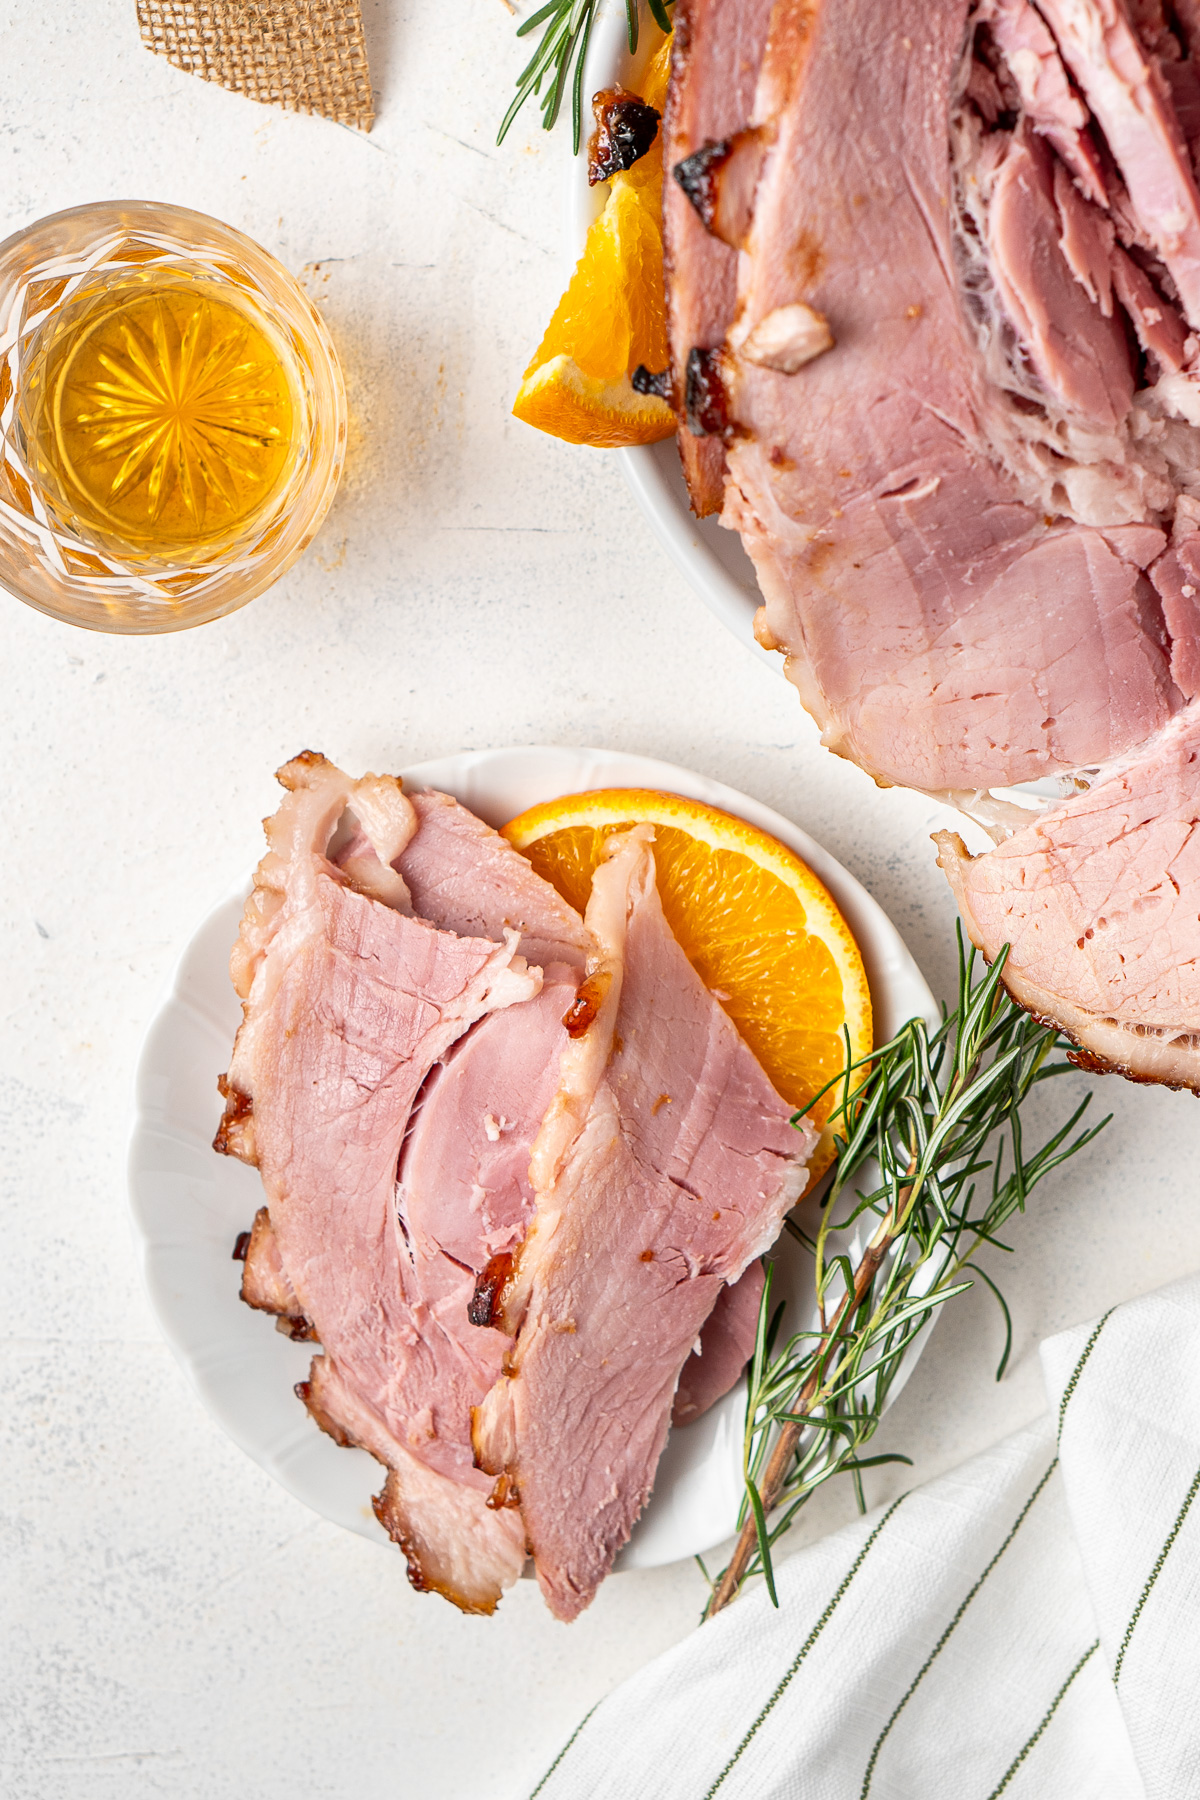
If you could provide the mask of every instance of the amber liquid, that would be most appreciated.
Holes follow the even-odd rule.
[[[250,541],[273,514],[295,464],[301,403],[296,373],[284,340],[248,296],[207,276],[157,270],[130,271],[69,302],[54,319],[52,333],[30,358],[21,410],[30,469],[47,504],[77,536],[107,551],[176,564],[210,561],[222,551]]]

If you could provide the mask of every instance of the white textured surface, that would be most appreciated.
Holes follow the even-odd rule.
[[[278,589],[231,619],[176,638],[122,641],[73,633],[0,596],[8,840],[4,866],[1,1323],[5,1403],[0,1425],[0,1788],[8,1800],[320,1800],[518,1800],[592,1700],[691,1626],[702,1588],[693,1566],[615,1578],[576,1626],[556,1626],[524,1583],[492,1622],[473,1621],[407,1589],[400,1558],[317,1521],[228,1443],[200,1409],[148,1316],[128,1236],[122,1165],[134,1053],[181,941],[255,856],[277,762],[309,743],[351,766],[389,767],[466,747],[531,741],[598,744],[661,756],[722,778],[795,818],[864,881],[895,920],[938,992],[952,979],[952,909],[927,840],[941,813],[913,795],[881,791],[824,752],[784,681],[733,642],[691,597],[656,546],[609,459],[544,440],[509,419],[512,390],[561,287],[562,143],[527,126],[496,153],[493,128],[522,55],[501,0],[366,7],[380,119],[371,138],[263,109],[185,76],[141,50],[131,0],[32,9],[0,0],[0,233],[56,208],[103,196],[150,195],[205,209],[252,233],[306,281],[325,309],[345,363],[354,424],[346,481],[320,539]],[[1000,1389],[990,1382],[1001,1327],[986,1295],[956,1302],[890,1418],[880,1448],[904,1447],[926,1477],[1027,1420],[1043,1405],[1033,1346],[1044,1335],[1197,1265],[1197,1110],[1193,1100],[1107,1082],[1097,1096],[1118,1118],[1102,1141],[1013,1225],[1004,1275],[1016,1317],[1015,1369]],[[850,1493],[831,1489],[808,1517],[810,1535],[850,1515]],[[880,1499],[913,1476],[885,1468],[869,1488]]]

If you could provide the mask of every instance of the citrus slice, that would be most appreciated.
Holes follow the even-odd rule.
[[[651,443],[672,435],[677,427],[674,412],[662,398],[636,393],[629,378],[640,363],[653,372],[668,367],[662,237],[662,161],[660,132],[650,150],[627,170],[613,176],[605,209],[589,230],[583,254],[522,381],[512,410],[520,420],[559,438],[596,447],[619,447]],[[669,72],[670,41],[668,37],[650,65],[641,84],[644,99],[661,111]]]
[[[781,1096],[799,1110],[845,1066],[847,1031],[853,1060],[872,1048],[872,1004],[861,955],[845,921],[825,886],[792,850],[739,818],[677,795],[642,789],[610,789],[570,796],[531,808],[503,828],[503,834],[572,906],[583,912],[605,840],[612,831],[643,821],[654,825],[657,881],[664,911],[674,934],[707,987],[721,1003]],[[833,1159],[832,1136],[825,1130],[810,1168],[810,1185]],[[814,1107],[812,1117],[824,1127],[837,1098],[835,1089]]]

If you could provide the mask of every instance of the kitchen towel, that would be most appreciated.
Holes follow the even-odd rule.
[[[136,0],[139,26],[144,43],[176,66],[260,102],[319,116],[369,132],[374,117],[360,0]]]
[[[1183,1800],[1200,1791],[1200,1279],[1191,1277],[1044,1342],[1041,1359],[1051,1408],[1044,1420],[800,1553],[777,1567],[778,1611],[760,1586],[623,1684],[584,1720],[533,1791],[543,1800],[904,1800]]]

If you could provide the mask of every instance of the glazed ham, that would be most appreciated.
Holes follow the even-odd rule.
[[[222,1089],[227,1101],[215,1147],[258,1166],[268,1198],[234,1252],[245,1260],[241,1296],[293,1338],[321,1344],[299,1397],[336,1442],[365,1447],[388,1471],[375,1514],[406,1553],[411,1580],[471,1612],[490,1612],[524,1566],[533,1517],[545,1584],[565,1617],[585,1604],[650,1489],[673,1401],[677,1422],[692,1421],[735,1382],[753,1346],[763,1274],[757,1260],[801,1183],[810,1134],[792,1131],[785,1108],[674,942],[659,909],[644,827],[623,859],[603,871],[589,918],[606,943],[498,835],[445,794],[404,792],[393,778],[352,779],[310,752],[279,771],[288,795],[274,817],[230,965],[245,1013]],[[575,1258],[609,1277],[573,1288],[581,1346],[610,1345],[612,1432],[597,1445],[582,1428],[564,1446],[564,1482],[586,1496],[609,1481],[613,1432],[636,1441],[627,1495],[605,1521],[606,1549],[596,1563],[592,1512],[575,1502],[554,1519],[555,1495],[524,1445],[511,1470],[478,1466],[472,1425],[510,1389],[516,1296],[545,1266],[550,1170],[559,1205],[569,1192]],[[522,1338],[518,1345],[547,1424],[564,1416],[546,1387],[547,1359]],[[633,1232],[638,1280],[618,1313],[613,1289],[632,1253],[616,1241]],[[562,1406],[586,1400],[586,1383],[566,1381]],[[607,1156],[593,1143],[603,1115],[612,1130]],[[518,1465],[527,1477],[528,1504],[512,1478]],[[647,1272],[644,1241],[664,1268]],[[646,1088],[671,1078],[678,1096]],[[570,1565],[566,1600],[557,1564]]]
[[[722,1288],[701,1331],[699,1341],[682,1370],[672,1405],[672,1425],[692,1424],[734,1387],[754,1352],[764,1279],[763,1264],[757,1259],[751,1262],[737,1281]]]
[[[306,754],[279,772],[289,795],[267,826],[269,850],[258,871],[231,966],[245,1012],[223,1088],[228,1103],[216,1147],[258,1165],[268,1199],[247,1250],[246,1298],[294,1322],[323,1346],[302,1395],[318,1423],[339,1441],[362,1445],[388,1469],[378,1515],[406,1552],[414,1585],[438,1589],[467,1611],[490,1611],[525,1562],[524,1534],[517,1519],[486,1506],[490,1484],[473,1466],[466,1421],[497,1372],[478,1342],[440,1322],[463,1272],[400,1230],[395,1204],[398,1161],[415,1098],[430,1072],[476,1022],[537,999],[543,979],[517,949],[527,919],[568,958],[585,942],[582,924],[505,843],[474,820],[464,831],[453,802],[418,796],[419,813],[394,779],[369,777],[355,783],[320,757]],[[482,904],[472,915],[476,935],[460,934],[414,914],[404,866],[408,847],[413,883],[427,905],[434,900],[436,853],[425,833],[455,844],[441,886],[452,911],[464,840],[480,846]],[[509,1081],[544,1080],[544,1009],[506,1034]]]
[[[759,639],[779,651],[827,743],[876,777],[957,800],[1001,837],[1017,819],[991,791],[1032,784],[1067,796],[974,864],[942,850],[974,937],[993,956],[1012,935],[1005,978],[1014,994],[1076,1035],[1092,1056],[1143,1078],[1200,1081],[1200,1005],[1162,959],[1190,950],[1184,901],[1168,932],[1139,929],[1166,900],[1145,839],[1100,856],[1100,840],[1127,803],[1166,806],[1159,849],[1191,805],[1179,747],[1196,689],[1200,538],[1200,64],[1196,7],[1137,0],[775,0],[751,102],[706,154],[707,186],[685,159],[673,184],[695,215],[669,246],[676,318],[727,264],[728,219],[740,218],[735,299],[720,346],[702,342],[708,409],[689,422],[722,446],[724,524],[741,532],[762,586]],[[737,0],[712,0],[692,18],[679,87],[694,112],[693,75],[738,10]],[[1094,860],[1114,882],[1051,891]],[[1098,977],[1101,932],[1126,972]],[[692,346],[672,340],[675,370],[688,366]]]
[[[530,1170],[536,1192],[535,1216],[491,1312],[496,1323],[513,1337],[505,1371],[475,1414],[473,1435],[479,1464],[497,1478],[494,1504],[519,1505],[543,1594],[558,1618],[571,1619],[590,1601],[650,1494],[682,1368],[721,1290],[770,1244],[801,1189],[814,1133],[791,1127],[791,1114],[679,948],[664,920],[655,885],[650,826],[612,838],[594,882],[585,920],[597,944],[570,1046],[560,1061],[559,1088],[534,1147]]]
[[[1009,944],[1003,977],[1014,996],[1032,1012],[1063,1027],[1083,1049],[1084,1066],[1115,1069],[1134,1078],[1196,1088],[1200,1085],[1200,967],[1196,931],[1200,908],[1200,712],[1194,705],[1179,715],[1145,752],[1074,800],[1048,811],[985,855],[971,860],[956,833],[938,833],[939,861],[949,877],[971,937],[990,960]]]

